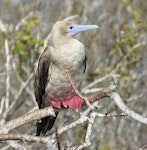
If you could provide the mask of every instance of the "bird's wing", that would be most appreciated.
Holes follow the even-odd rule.
[[[43,97],[45,93],[45,89],[48,81],[48,73],[49,67],[51,63],[51,61],[49,53],[49,47],[46,47],[42,53],[39,59],[38,66],[35,76],[35,84],[34,82],[35,90],[35,94],[36,100],[38,104],[39,108],[42,108],[42,103],[44,103],[43,101]]]
[[[48,83],[49,78],[48,75],[49,68],[51,63],[49,47],[46,47],[42,53],[39,59],[38,66],[35,77],[35,84],[34,82],[35,90],[35,95],[37,103],[38,103],[39,109],[42,108],[47,107],[45,101],[47,100],[45,94],[45,89]],[[46,131],[51,129],[54,123],[57,116],[58,112],[54,112],[56,113],[56,116],[50,116],[43,118],[39,121],[38,121],[36,125],[37,125],[37,130],[36,135],[39,136],[41,134],[45,135]],[[49,105],[49,102],[48,103]]]

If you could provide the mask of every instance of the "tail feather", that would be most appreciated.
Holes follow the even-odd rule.
[[[51,129],[53,126],[55,122],[56,118],[58,114],[57,112],[55,117],[53,116],[49,116],[41,119],[41,123],[39,120],[36,125],[37,127],[37,129],[36,136],[43,135],[45,135],[47,131]]]

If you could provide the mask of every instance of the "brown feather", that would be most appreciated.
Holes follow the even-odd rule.
[[[49,100],[46,98],[45,93],[45,89],[48,82],[48,73],[49,67],[51,63],[49,56],[49,49],[47,46],[41,55],[39,59],[38,67],[36,73],[34,86],[35,88],[35,95],[37,103],[38,103],[39,109],[47,107],[47,104],[49,107]],[[50,116],[48,117],[42,118],[42,119],[38,121],[36,125],[37,125],[37,131],[36,135],[39,136],[42,132],[43,136],[47,131],[51,129],[55,121],[56,117]],[[57,117],[57,112],[56,115]]]

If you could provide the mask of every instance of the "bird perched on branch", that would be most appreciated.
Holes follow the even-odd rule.
[[[37,136],[41,135],[45,135],[46,131],[51,129],[54,123],[58,113],[58,109],[63,108],[72,108],[79,109],[83,103],[83,99],[78,96],[72,86],[67,75],[66,70],[68,70],[70,74],[72,80],[77,90],[80,90],[82,81],[86,66],[86,59],[85,50],[84,46],[79,40],[75,39],[75,35],[79,33],[84,31],[98,28],[98,25],[79,25],[72,22],[74,16],[67,18],[54,24],[50,34],[49,43],[48,47],[46,47],[40,56],[36,73],[35,78],[35,93],[37,104],[38,102],[39,109],[47,107],[51,105],[55,109],[56,117],[50,116],[43,118],[37,122]]]

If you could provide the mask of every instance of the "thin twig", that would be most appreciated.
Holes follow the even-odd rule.
[[[58,148],[58,150],[61,150],[59,138],[58,130],[57,127],[55,132],[56,136],[56,141]]]
[[[77,89],[75,86],[70,74],[70,73],[67,69],[66,71],[67,75],[70,82],[72,86],[72,87],[77,95],[83,99],[84,99],[88,107],[90,107],[93,111],[93,108],[89,101],[88,101],[87,97],[86,97],[82,95],[81,94]]]

